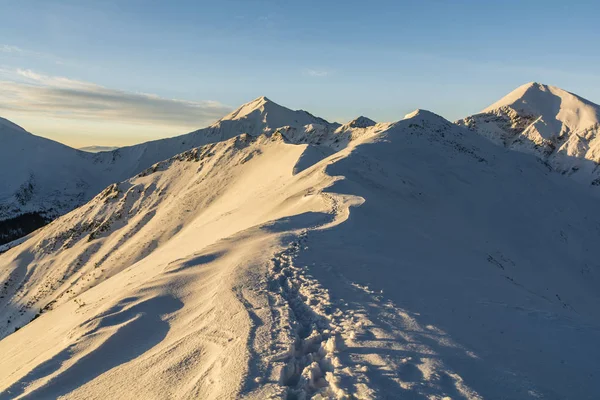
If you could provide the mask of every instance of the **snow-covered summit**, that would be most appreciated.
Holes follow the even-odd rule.
[[[409,113],[404,116],[403,120],[416,119],[416,120],[433,122],[448,121],[439,115],[427,110],[421,109],[417,109]]]
[[[376,125],[376,122],[371,119],[364,116],[360,116],[345,124],[344,123],[344,127],[349,128],[365,128],[370,127]]]
[[[457,123],[477,132],[495,143],[511,149],[536,155],[557,171],[571,176],[579,182],[596,185],[600,184],[600,172],[596,167],[600,161],[600,141],[598,137],[600,130],[600,106],[569,92],[553,86],[533,82],[521,86],[479,113],[457,121]]]
[[[221,119],[210,127],[227,131],[235,130],[237,132],[247,133],[254,136],[271,131],[281,127],[288,126],[298,128],[306,125],[315,124],[327,126],[332,124],[303,110],[292,110],[282,106],[272,101],[266,97],[262,96],[250,102],[243,105],[231,113]]]
[[[521,86],[481,112],[488,113],[506,107],[510,108],[522,114],[542,117],[549,129],[545,132],[551,133],[560,132],[564,127],[572,131],[582,130],[596,124],[600,121],[600,107],[576,95],[556,87],[535,82],[531,82]]]
[[[413,112],[406,114],[404,118],[394,125],[399,126],[420,129],[430,134],[433,133],[438,133],[449,128],[454,126],[452,123],[441,116],[430,111],[422,109],[415,109]]]

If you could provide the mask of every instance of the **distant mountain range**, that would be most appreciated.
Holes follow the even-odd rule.
[[[92,146],[88,146],[79,148],[79,150],[94,153],[109,151],[112,151],[117,149],[120,147],[114,146],[102,146],[94,145]]]

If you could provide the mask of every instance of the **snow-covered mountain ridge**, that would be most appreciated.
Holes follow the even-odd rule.
[[[0,244],[16,239],[86,202],[111,183],[123,181],[156,163],[195,147],[228,139],[243,133],[255,136],[281,131],[292,141],[309,143],[319,146],[306,155],[305,160],[322,157],[345,146],[352,140],[378,125],[374,121],[362,116],[344,125],[328,122],[305,111],[293,111],[277,104],[265,97],[260,97],[239,108],[210,126],[187,134],[94,154],[73,149],[53,141],[30,134],[20,127],[4,119],[0,121],[0,139],[3,145],[0,151],[0,178],[4,184],[0,188]],[[575,95],[554,87],[531,82],[517,89],[480,113],[456,122],[504,146],[516,150],[535,154],[553,169],[589,186],[600,186],[600,148],[598,134],[600,127],[598,106]],[[392,123],[378,124],[384,128]]]
[[[272,132],[282,126],[301,131],[305,125],[313,125],[329,131],[337,129],[340,124],[331,124],[304,111],[293,111],[272,102],[263,96],[245,105],[208,127],[183,135],[120,148],[112,151],[93,154],[75,149],[50,140],[33,135],[6,120],[0,121],[0,140],[4,144],[0,150],[0,180],[4,183],[0,190],[0,244],[17,238],[86,202],[111,183],[123,181],[158,162],[195,147],[228,139],[243,133],[254,135]]]
[[[377,399],[382,398],[595,398],[599,394],[595,378],[600,304],[597,200],[583,187],[551,171],[534,156],[505,150],[427,110],[417,110],[399,121],[352,128],[324,123],[305,114],[272,129],[273,108],[258,98],[260,112],[241,110],[217,128],[225,137],[235,129],[254,130],[180,152],[102,190],[92,200],[49,224],[0,256],[0,352],[0,398],[247,398]]]
[[[513,150],[534,154],[546,162],[555,170],[587,185],[600,186],[600,117],[600,106],[559,88],[534,82],[521,86],[481,112],[456,122],[477,132],[498,144]]]

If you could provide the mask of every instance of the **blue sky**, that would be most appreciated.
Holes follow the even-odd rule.
[[[558,86],[600,103],[600,24],[600,4],[596,1],[402,1],[245,1],[63,0],[0,0],[0,114],[33,132],[76,146],[94,144],[126,144],[183,133],[209,124],[229,110],[263,94],[286,107],[305,109],[327,119],[343,122],[362,114],[379,121],[396,121],[415,108],[426,108],[452,120],[478,111],[525,82],[536,81]]]

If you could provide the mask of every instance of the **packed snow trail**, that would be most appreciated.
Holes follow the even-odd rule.
[[[257,377],[247,383],[248,397],[263,398],[267,384],[283,386],[286,399],[322,398],[327,399],[362,399],[397,398],[399,393],[420,395],[424,398],[450,398],[481,399],[480,395],[464,383],[463,379],[440,360],[430,342],[449,348],[454,348],[465,357],[477,357],[456,344],[445,334],[432,326],[422,327],[416,319],[383,296],[357,284],[345,281],[342,276],[336,286],[345,288],[344,298],[332,299],[329,290],[311,275],[307,266],[297,264],[297,255],[310,250],[306,245],[310,232],[321,227],[313,227],[292,236],[291,242],[270,260],[268,274],[268,303],[272,325],[269,330],[271,347],[256,352],[253,362],[257,364]],[[389,353],[403,353],[401,358],[382,355]],[[247,302],[248,312],[254,312]]]

